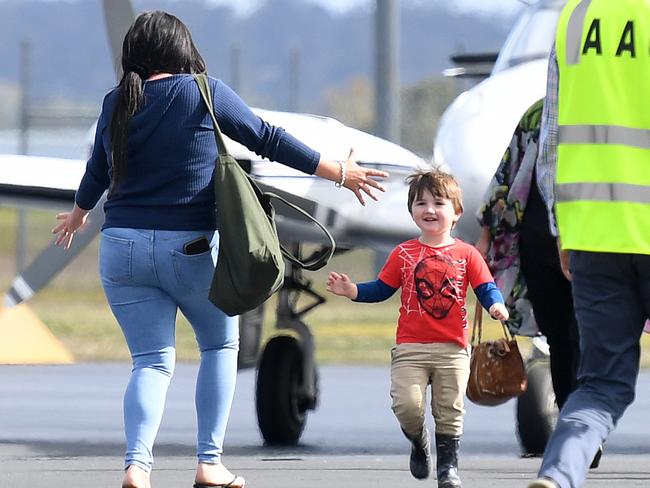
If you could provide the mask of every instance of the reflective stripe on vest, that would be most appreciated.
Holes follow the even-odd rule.
[[[559,125],[558,140],[559,144],[613,144],[630,146],[645,149],[650,149],[650,130],[641,129],[609,125]]]
[[[619,183],[562,183],[556,185],[555,189],[556,195],[556,201],[561,202],[584,201],[617,202],[625,202],[645,204],[650,204],[650,186]]]
[[[566,36],[566,65],[575,65],[580,61],[580,57],[584,20],[585,19],[587,10],[592,0],[582,0],[579,5],[575,8],[571,14],[568,24]]]

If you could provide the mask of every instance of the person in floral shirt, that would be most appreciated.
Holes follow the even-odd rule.
[[[570,393],[575,389],[579,352],[578,335],[571,291],[571,284],[562,273],[555,238],[550,232],[548,210],[540,194],[547,190],[544,185],[553,178],[546,178],[537,167],[539,135],[542,115],[543,101],[539,100],[528,109],[521,119],[485,194],[484,203],[479,210],[478,218],[483,230],[476,247],[485,258],[497,284],[503,295],[510,315],[507,324],[513,334],[533,336],[541,333],[546,336],[550,349],[551,372],[557,404],[561,408]]]

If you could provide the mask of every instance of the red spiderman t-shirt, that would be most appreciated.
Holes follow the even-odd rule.
[[[379,275],[379,279],[393,288],[401,288],[401,304],[396,337],[396,343],[421,343],[454,342],[465,348],[468,343],[468,326],[466,304],[466,295],[468,284],[475,288],[493,279],[483,258],[474,247],[458,239],[451,245],[440,247],[433,247],[425,245],[415,238],[398,245],[391,253]]]

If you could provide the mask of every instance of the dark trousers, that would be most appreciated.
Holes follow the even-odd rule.
[[[575,389],[579,356],[579,338],[573,303],[571,284],[562,273],[555,241],[550,235],[543,237],[522,232],[520,244],[520,265],[528,290],[528,299],[530,300],[535,318],[541,332],[546,336],[550,350],[550,361],[552,381],[558,407],[562,408],[570,393]]]
[[[581,354],[578,375],[579,384],[562,409],[555,430],[548,443],[539,475],[551,477],[563,488],[582,487],[589,466],[599,446],[608,436],[634,398],[640,358],[640,340],[645,320],[650,314],[650,255],[615,254],[574,251],[570,255],[574,300],[579,327]]]

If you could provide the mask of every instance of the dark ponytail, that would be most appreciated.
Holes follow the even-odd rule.
[[[188,28],[176,17],[161,10],[141,13],[126,33],[123,44],[121,65],[124,73],[118,85],[119,95],[109,126],[112,166],[112,174],[109,197],[115,194],[126,173],[128,156],[128,133],[129,121],[138,111],[144,101],[144,80],[157,73],[200,73],[206,70],[205,62],[196,48]]]
[[[126,172],[127,154],[127,147],[128,143],[127,139],[128,125],[130,119],[138,110],[143,100],[143,80],[138,74],[132,71],[129,71],[124,73],[118,86],[119,91],[118,100],[113,113],[109,128],[111,146],[112,164],[112,173],[111,184],[109,190],[109,197],[113,195],[119,183]]]

